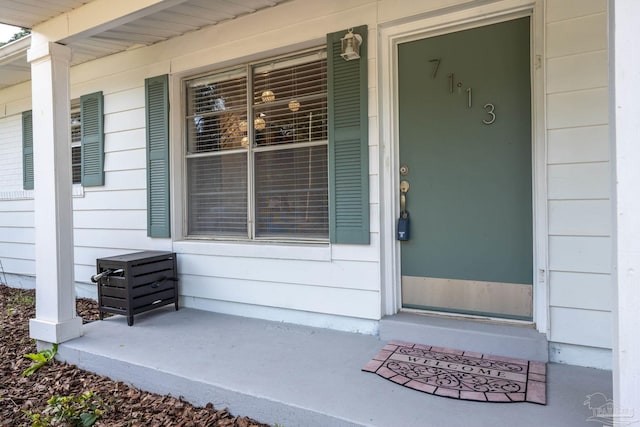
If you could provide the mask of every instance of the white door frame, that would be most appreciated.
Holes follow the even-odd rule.
[[[533,319],[538,331],[548,334],[549,325],[548,294],[548,271],[546,165],[546,148],[543,46],[544,48],[544,17],[542,0],[499,0],[473,7],[448,8],[441,14],[435,13],[428,17],[420,17],[407,22],[379,25],[379,42],[378,83],[380,99],[379,105],[381,153],[380,163],[381,213],[381,224],[382,278],[382,315],[396,314],[401,309],[400,265],[400,244],[395,238],[396,223],[399,213],[399,157],[397,81],[397,45],[405,41],[439,35],[525,16],[531,16],[532,35],[531,40],[532,111],[533,231],[534,235]]]

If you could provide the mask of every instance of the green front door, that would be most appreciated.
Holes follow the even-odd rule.
[[[410,240],[401,242],[402,307],[531,320],[533,263],[530,50],[530,22],[529,17],[399,44],[398,50],[400,180],[409,182],[406,205],[410,220]]]

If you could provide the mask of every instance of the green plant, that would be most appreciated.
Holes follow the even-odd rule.
[[[18,292],[9,299],[9,304],[12,305],[29,306],[33,306],[35,301],[34,296],[26,292]]]
[[[30,375],[46,364],[50,362],[54,358],[57,353],[58,345],[54,343],[51,349],[42,350],[37,353],[33,353],[25,354],[24,357],[31,359],[34,363],[22,373],[22,376],[25,377]]]
[[[91,427],[105,412],[102,399],[91,391],[87,391],[79,396],[56,396],[52,397],[47,401],[47,405],[41,413],[36,413],[29,411],[25,411],[26,415],[32,420],[32,427],[47,427],[58,426],[81,427]]]

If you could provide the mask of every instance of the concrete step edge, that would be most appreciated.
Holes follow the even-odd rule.
[[[467,330],[463,328],[469,321],[456,322],[449,319],[445,322],[438,318],[432,325],[427,317],[421,316],[412,317],[404,315],[400,317],[389,316],[380,321],[379,335],[382,341],[400,340],[430,345],[434,345],[503,356],[548,362],[548,344],[545,336],[535,330],[513,326],[489,325],[474,325],[474,330]],[[499,333],[503,330],[509,333]]]

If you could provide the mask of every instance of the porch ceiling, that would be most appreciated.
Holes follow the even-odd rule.
[[[58,41],[71,47],[73,52],[72,65],[74,65],[130,49],[151,45],[193,31],[274,6],[288,0],[175,0],[159,2],[149,8],[138,11],[132,19],[124,19],[115,25],[105,25],[104,31],[85,31],[88,35],[76,36]],[[28,28],[32,28],[45,22],[86,6],[92,1],[82,0],[58,0],[44,2],[40,0],[0,0],[1,23]],[[0,89],[22,82],[30,80],[30,67],[26,59],[26,52],[30,45],[30,37],[0,47]]]

